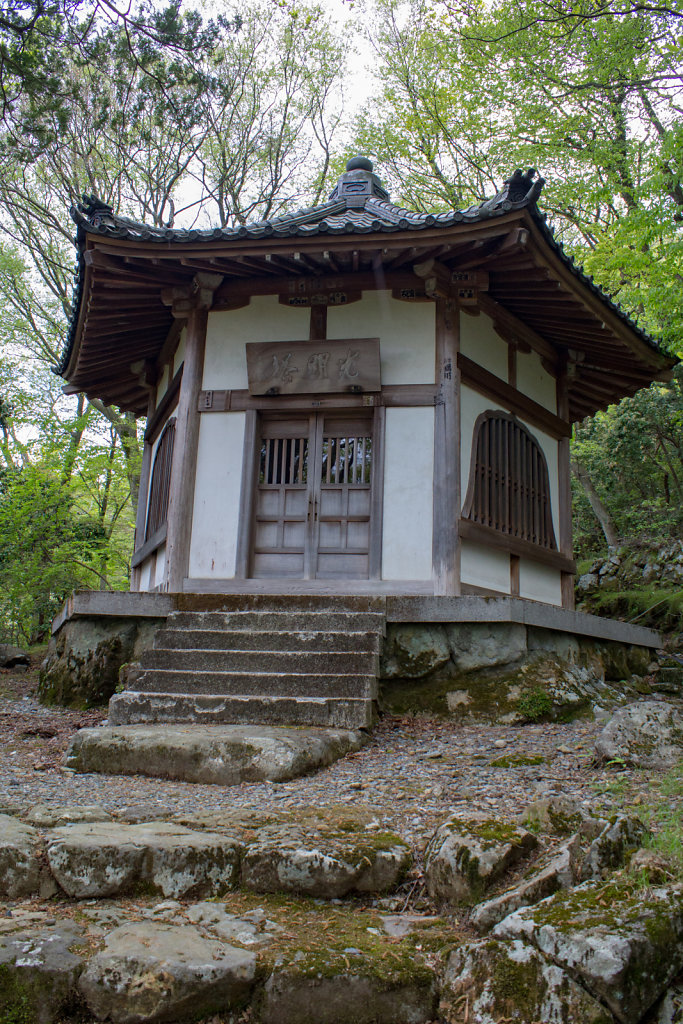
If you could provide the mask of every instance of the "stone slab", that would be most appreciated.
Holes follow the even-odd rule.
[[[154,777],[173,778],[192,782],[234,785],[244,782],[285,781],[326,766],[363,745],[365,738],[361,732],[341,729],[288,728],[268,726],[206,726],[190,725],[136,725],[81,730],[75,737],[67,757],[67,765],[80,772],[101,772],[111,774],[141,774]]]
[[[238,878],[239,846],[232,839],[213,833],[192,831],[180,825],[157,822],[145,824],[92,823],[57,829],[47,836],[47,856],[51,871],[62,889],[72,898],[108,897],[152,889],[168,897],[210,896],[221,893],[234,886]]]
[[[41,846],[39,834],[30,826],[22,823],[12,816],[0,814],[0,898],[18,899],[38,892],[40,881],[40,868],[39,857]]]
[[[465,595],[458,597],[425,596],[387,597],[386,604],[387,622],[515,622],[530,626],[570,633],[585,637],[654,648],[661,648],[661,638],[657,632],[648,628],[520,598],[493,598]]]
[[[62,1018],[63,1013],[73,1001],[78,976],[82,967],[82,959],[70,950],[83,941],[84,929],[70,920],[50,927],[39,927],[26,930],[21,929],[0,935],[0,1020],[9,1024],[48,1024]]]
[[[288,696],[227,696],[208,693],[186,693],[142,692],[129,690],[113,695],[109,705],[109,720],[112,726],[132,725],[189,724],[202,723],[201,728],[217,726],[268,728],[296,727],[323,730],[347,730],[370,729],[373,723],[373,704],[371,698],[320,698]]]
[[[94,956],[79,979],[79,989],[95,1018],[120,1024],[197,1019],[219,1011],[224,1012],[246,999],[253,984],[257,960],[253,953],[200,936],[192,926],[147,922],[140,922],[118,927],[107,936],[104,949]]]

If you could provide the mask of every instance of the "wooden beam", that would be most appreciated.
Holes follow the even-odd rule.
[[[165,393],[159,403],[148,416],[144,437],[146,443],[152,444],[163,427],[170,413],[177,402],[183,373],[182,364],[169,384]]]
[[[458,526],[460,511],[460,397],[458,358],[460,336],[459,325],[460,314],[457,302],[451,298],[439,298],[436,302],[436,365],[435,369],[436,391],[434,419],[434,457],[433,538],[432,546],[434,591],[441,595],[460,595],[460,548],[458,536]]]
[[[558,551],[544,548],[529,541],[523,540],[508,534],[504,534],[492,528],[462,517],[459,521],[459,530],[461,538],[488,547],[504,551],[548,565],[553,568],[570,573],[575,573],[575,561]]]
[[[573,557],[573,537],[570,450],[570,439],[565,437],[558,440],[559,532],[560,552],[569,557]],[[557,404],[558,412],[563,419],[569,419],[569,398],[567,382],[566,367],[563,367],[563,371],[557,380]],[[561,598],[563,607],[573,610],[575,605],[574,586],[574,574],[563,570],[561,574]]]
[[[558,352],[548,341],[490,296],[484,293],[480,293],[478,302],[481,310],[493,320],[496,331],[506,340],[517,337],[529,344],[534,351],[548,359],[555,364],[558,359]]]
[[[176,429],[171,478],[170,497],[167,521],[168,529],[165,565],[165,587],[172,592],[182,592],[183,581],[188,574],[200,419],[197,406],[202,383],[208,312],[213,296],[212,283],[216,289],[222,279],[199,275],[194,295],[195,306],[189,313],[187,322],[184,361],[176,415]]]
[[[485,396],[498,402],[505,408],[538,427],[555,439],[571,435],[571,425],[500,378],[481,367],[471,359],[459,353],[458,364],[462,377],[462,382]]]
[[[144,438],[140,475],[138,487],[138,494],[134,540],[134,547],[136,551],[143,546],[142,541],[145,531],[152,458],[152,443]],[[131,561],[131,591],[139,591],[141,579],[139,563],[133,565]],[[155,406],[155,396],[153,390],[149,396],[148,411],[148,424],[154,412]]]

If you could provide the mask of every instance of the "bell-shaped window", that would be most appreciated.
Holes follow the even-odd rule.
[[[548,468],[543,452],[534,437],[514,416],[497,411],[485,411],[475,422],[469,482],[462,517],[505,534],[532,543],[550,550],[557,550],[552,521]]]

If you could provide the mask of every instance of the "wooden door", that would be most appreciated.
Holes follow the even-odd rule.
[[[346,416],[317,413],[292,417],[262,416],[258,438],[259,463],[256,488],[251,567],[252,576],[258,578],[369,578],[372,501],[373,436],[371,415]]]

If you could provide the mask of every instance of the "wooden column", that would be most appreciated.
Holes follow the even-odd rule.
[[[134,539],[134,551],[144,544],[144,536],[151,469],[152,451],[152,444],[146,439],[143,443],[143,450],[139,483],[138,488],[138,502],[136,512],[136,519]],[[140,591],[141,569],[139,565],[131,570],[131,582],[130,587],[132,591]],[[156,409],[156,387],[153,387],[150,392],[147,415],[147,423]]]
[[[559,545],[561,553],[573,558],[572,496],[571,491],[570,438],[561,437],[558,442],[559,506],[559,524],[560,528]],[[557,414],[564,420],[569,421],[568,381],[565,366],[557,380]],[[561,572],[561,587],[562,607],[573,610],[575,606],[574,574],[569,572]]]
[[[520,556],[510,553],[510,593],[512,597],[520,597]],[[517,390],[517,343],[508,339],[508,384]]]
[[[436,388],[434,430],[434,495],[433,518],[433,576],[435,593],[441,595],[459,595],[461,591],[460,582],[460,552],[458,529],[461,502],[460,471],[460,391],[457,358],[459,347],[459,308],[455,298],[438,296],[436,300]]]
[[[187,317],[183,371],[176,414],[176,425],[167,526],[165,561],[165,589],[171,592],[182,592],[184,579],[188,576],[200,418],[198,403],[202,384],[208,313],[215,290],[222,281],[221,276],[198,273],[189,292],[181,293],[179,289],[173,289],[161,296],[172,305],[173,315],[177,317]]]

